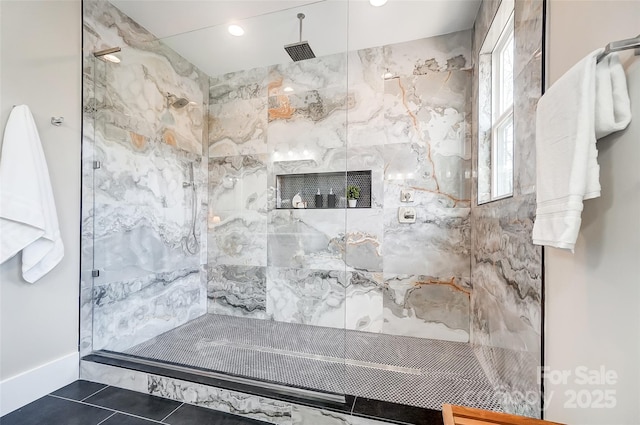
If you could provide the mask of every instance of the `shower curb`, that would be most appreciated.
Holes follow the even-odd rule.
[[[380,425],[384,424],[413,425],[443,425],[441,411],[364,398],[346,394],[344,403],[328,400],[313,400],[280,393],[253,385],[249,385],[200,374],[196,371],[190,372],[172,369],[172,365],[164,365],[158,362],[143,362],[131,356],[119,356],[115,357],[108,353],[93,353],[82,358],[80,378],[86,380],[154,395],[204,407],[264,421],[278,425],[314,424],[321,415],[323,424],[340,425]],[[249,400],[252,408],[244,411],[238,402],[230,403],[229,399]],[[200,399],[193,398],[194,393],[207,395]],[[263,408],[257,412],[255,407],[256,403]]]

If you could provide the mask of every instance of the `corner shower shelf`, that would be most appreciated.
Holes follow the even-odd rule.
[[[359,187],[361,193],[355,208],[371,208],[371,169],[362,171],[357,171],[322,173],[276,175],[276,209],[298,209],[291,204],[295,194],[300,194],[302,201],[307,203],[307,209],[346,209],[346,199],[345,195],[346,187],[353,185]],[[331,188],[335,197],[335,207],[328,207],[328,195]],[[322,206],[316,206],[316,195],[319,188],[322,196]]]

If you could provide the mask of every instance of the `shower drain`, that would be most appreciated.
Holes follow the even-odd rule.
[[[206,348],[217,347],[222,347],[260,352],[265,353],[287,356],[310,360],[314,360],[345,365],[362,367],[380,370],[385,370],[400,373],[414,375],[422,375],[422,371],[419,369],[396,366],[386,364],[363,361],[353,359],[349,359],[313,354],[303,353],[292,351],[260,346],[244,344],[228,341],[203,339],[197,342],[196,346],[198,350]]]

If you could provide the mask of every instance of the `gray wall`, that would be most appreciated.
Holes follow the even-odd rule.
[[[620,54],[625,66],[633,116],[630,127],[597,142],[602,197],[584,202],[581,227],[574,254],[553,248],[545,248],[546,295],[546,362],[554,370],[567,370],[572,374],[565,385],[547,381],[545,389],[550,400],[546,415],[551,420],[574,424],[637,424],[640,417],[640,362],[640,270],[638,264],[640,257],[640,141],[640,58],[629,51]],[[634,37],[640,32],[640,6],[637,1],[554,1],[550,2],[549,17],[548,83],[552,84],[567,70],[588,53],[613,41]],[[613,408],[573,408],[564,405],[568,400],[565,391],[592,393],[595,389],[614,391],[616,404]],[[618,378],[615,384],[596,386],[575,384],[575,368],[580,366],[597,370],[601,367],[617,373]]]
[[[81,46],[81,7],[79,1],[1,1],[0,126],[3,130],[13,104],[27,104],[31,109],[38,127],[49,169],[65,252],[62,262],[35,284],[29,284],[21,278],[19,255],[0,266],[0,379],[4,380],[77,352],[78,336],[78,285],[79,263],[80,182],[81,74],[80,50]],[[37,391],[49,392],[51,385],[63,385],[53,374],[52,381],[43,380]],[[63,126],[55,127],[50,124],[50,117],[63,115],[65,119]],[[26,395],[30,388],[22,388]]]

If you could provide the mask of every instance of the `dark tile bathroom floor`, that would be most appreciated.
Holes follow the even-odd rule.
[[[86,381],[79,380],[0,418],[0,424],[5,425],[148,425],[156,424],[177,425],[198,425],[205,424],[228,425],[260,425],[266,422],[249,419],[136,392]]]

